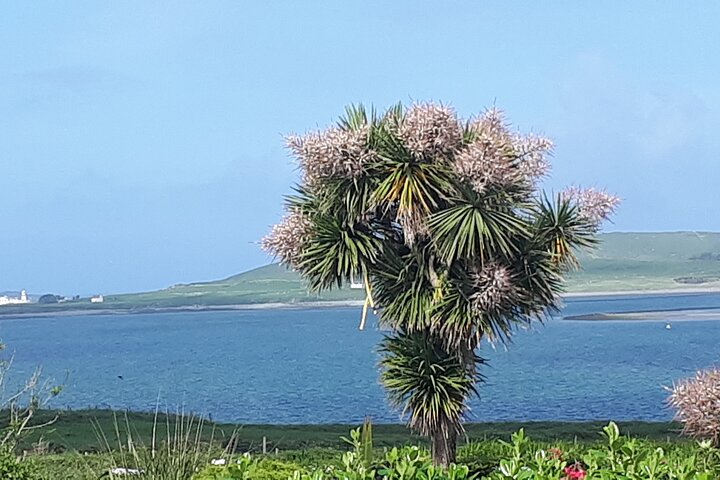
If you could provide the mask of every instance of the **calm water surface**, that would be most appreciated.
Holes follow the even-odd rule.
[[[20,379],[42,364],[45,374],[62,381],[68,374],[67,387],[53,406],[78,408],[90,406],[153,410],[157,402],[173,410],[180,406],[218,420],[253,423],[357,423],[368,414],[378,422],[399,422],[399,414],[388,407],[378,380],[376,345],[383,335],[375,326],[358,332],[359,308],[334,309],[278,310],[91,316],[0,320],[0,336],[15,354],[12,377]],[[720,321],[674,322],[671,330],[665,329],[665,322],[580,322],[555,320],[529,331],[519,332],[508,349],[484,347],[480,353],[490,361],[484,372],[488,383],[481,387],[482,398],[472,404],[474,420],[617,419],[666,420],[672,415],[664,406],[664,386],[701,368],[716,364],[720,358]],[[720,294],[620,297],[568,301],[563,315],[657,309],[720,308]]]

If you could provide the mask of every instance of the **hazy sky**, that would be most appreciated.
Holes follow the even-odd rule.
[[[282,135],[329,125],[348,103],[363,102],[383,108],[397,101],[438,100],[451,103],[462,115],[475,114],[496,103],[519,129],[545,133],[557,142],[552,175],[545,186],[556,189],[570,183],[609,188],[625,200],[609,231],[720,230],[718,208],[720,176],[720,28],[720,2],[620,1],[595,2],[557,1],[376,1],[340,2],[284,1],[231,2],[71,1],[28,2],[17,0],[0,3],[0,290],[25,288],[34,293],[108,293],[161,288],[172,284],[224,277],[269,262],[256,243],[280,217],[282,200],[298,177],[294,165],[283,148]]]

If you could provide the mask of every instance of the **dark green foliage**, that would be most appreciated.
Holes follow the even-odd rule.
[[[347,446],[341,437],[346,435],[348,430],[357,426],[337,424],[301,425],[245,425],[223,424],[206,421],[202,439],[208,443],[213,437],[219,446],[224,447],[236,431],[239,451],[259,452],[263,436],[288,459],[304,464],[305,460],[331,458],[337,450]],[[56,453],[78,451],[82,453],[104,451],[106,445],[97,438],[97,428],[107,433],[114,432],[117,417],[127,415],[137,441],[146,444],[151,443],[154,424],[158,423],[165,424],[171,420],[160,414],[156,420],[154,413],[119,413],[108,410],[92,410],[62,411],[40,410],[36,415],[36,421],[43,423],[58,416],[58,420],[48,427],[31,432],[19,443],[18,450],[30,450],[41,438],[48,442],[50,451]],[[505,422],[465,423],[465,437],[471,442],[493,439],[509,439],[512,433],[523,427],[532,438],[542,441],[578,441],[584,443],[595,441],[599,438],[597,433],[606,422],[597,421],[593,422]],[[681,441],[682,424],[666,422],[619,422],[621,429],[631,435],[656,441]],[[424,443],[424,438],[412,434],[406,426],[397,424],[373,424],[373,443],[376,448],[398,446],[410,443]]]
[[[98,480],[103,473],[107,472],[111,464],[111,460],[109,456],[94,454],[90,454],[82,455],[76,452],[68,452],[61,455],[55,454],[34,455],[28,459],[37,471],[38,479],[47,480]]]
[[[0,450],[0,479],[5,480],[35,480],[39,479],[37,471],[30,462],[21,460],[13,453],[4,449]]]
[[[601,422],[585,423],[543,423],[527,423],[521,435],[517,433],[518,424],[471,424],[466,427],[470,442],[460,447],[457,462],[462,468],[453,468],[454,479],[464,478],[466,466],[468,475],[478,474],[480,478],[514,478],[498,476],[503,461],[508,468],[526,468],[537,473],[532,478],[539,480],[563,478],[558,473],[560,465],[581,462],[585,466],[599,469],[592,478],[612,480],[619,479],[645,480],[652,477],[637,473],[647,466],[655,465],[678,476],[657,476],[658,480],[687,478],[698,480],[719,478],[720,466],[718,450],[679,439],[677,425],[636,423],[624,424],[623,431],[632,431],[633,437],[623,437],[610,425],[600,434]],[[447,479],[446,471],[432,466],[429,454],[420,438],[408,436],[405,428],[400,426],[374,425],[372,438],[367,425],[351,433],[350,448],[338,437],[346,426],[254,426],[243,430],[251,439],[266,435],[270,438],[285,438],[304,432],[305,441],[295,440],[296,450],[285,450],[268,455],[217,455],[227,459],[227,466],[207,466],[196,479],[208,480],[271,479],[319,480],[396,478]],[[95,480],[112,466],[117,466],[117,453],[82,455],[73,452],[60,455],[34,455],[21,462],[39,480]],[[151,414],[145,420],[140,414],[133,417],[133,430],[146,431],[145,424],[152,425],[154,421]],[[300,445],[316,445],[325,443],[337,445],[332,449],[307,448]],[[548,477],[537,474],[538,467],[556,474]],[[399,477],[400,472],[415,471],[415,477]],[[679,476],[683,472],[696,472],[698,476]],[[86,422],[85,417],[76,416],[79,423]],[[703,471],[712,472],[710,476],[701,476]],[[371,453],[367,448],[372,444],[376,446]],[[403,447],[377,447],[390,444]],[[634,469],[636,476],[627,474]]]
[[[465,400],[472,394],[477,394],[476,384],[483,378],[478,372],[468,375],[468,365],[478,365],[484,362],[472,350],[467,353],[471,358],[461,359],[446,350],[440,342],[436,342],[422,333],[402,333],[385,337],[379,351],[384,355],[381,363],[383,367],[382,380],[389,392],[391,403],[414,413],[410,425],[426,435],[446,425],[459,430],[460,425],[456,423],[462,417],[465,407]]]
[[[283,461],[267,458],[256,460],[251,459],[248,455],[235,460],[234,459],[223,466],[208,466],[192,477],[193,480],[286,480],[306,474],[305,469],[298,465],[291,462]]]
[[[41,304],[57,304],[62,297],[58,295],[52,294],[45,294],[38,298],[38,303]]]
[[[352,449],[342,454],[341,462],[322,465],[316,468],[297,469],[284,477],[295,465],[261,458],[242,457],[231,465],[223,467],[207,467],[195,480],[287,479],[296,480],[466,480],[472,479],[503,480],[565,480],[575,478],[602,480],[716,480],[720,472],[720,453],[709,445],[681,443],[672,444],[622,436],[614,423],[609,423],[600,434],[593,432],[597,439],[591,443],[567,442],[539,442],[531,440],[523,430],[514,433],[508,441],[485,441],[468,444],[460,449],[459,462],[445,468],[433,466],[429,452],[422,447],[408,446],[377,451],[370,462],[362,452],[365,444],[359,429],[352,432]]]

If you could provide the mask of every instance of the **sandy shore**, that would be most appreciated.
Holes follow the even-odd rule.
[[[570,292],[563,295],[564,298],[581,298],[586,297],[588,298],[613,296],[611,297],[624,296],[635,296],[639,295],[656,296],[691,294],[703,294],[720,293],[720,287],[699,288],[677,288],[667,289],[645,290],[608,291],[582,292]]]
[[[678,322],[691,321],[714,320],[720,320],[720,309],[700,309],[696,310],[676,310],[650,311],[619,313],[596,313],[584,315],[569,316],[562,318],[566,320],[595,321],[653,321]]]
[[[106,308],[100,309],[75,309],[47,311],[12,312],[4,313],[0,306],[0,318],[22,318],[55,317],[101,315],[123,315],[157,313],[188,312],[218,311],[253,310],[280,309],[301,309],[324,308],[362,307],[364,300],[348,300],[346,301],[320,301],[296,303],[269,303],[247,304],[217,305],[206,305],[171,307]]]

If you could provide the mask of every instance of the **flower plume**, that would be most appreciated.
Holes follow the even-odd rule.
[[[508,187],[512,186],[527,187],[533,186],[538,178],[546,174],[549,168],[546,156],[552,151],[553,145],[551,141],[541,136],[513,134],[509,131],[502,112],[496,109],[490,109],[470,125],[473,140],[453,158],[455,171],[479,193],[483,193],[489,187]]]
[[[549,163],[546,156],[553,152],[554,145],[552,141],[544,137],[539,136],[532,134],[527,135],[516,135],[514,145],[518,161],[518,168],[520,176],[530,182],[532,182],[546,175],[549,170]]]
[[[607,220],[616,209],[620,202],[620,198],[603,190],[592,188],[583,189],[576,187],[570,187],[562,193],[564,198],[568,199],[576,205],[581,216],[598,228],[603,221]]]
[[[669,405],[677,410],[675,418],[684,424],[683,433],[696,438],[711,440],[716,446],[720,445],[720,369],[712,369],[697,372],[694,377],[682,380],[671,389],[671,394],[668,400]]]
[[[373,159],[375,154],[368,146],[369,126],[365,125],[357,129],[331,128],[324,131],[312,132],[302,136],[293,135],[286,138],[286,145],[298,160],[303,171],[305,184],[312,185],[326,178],[354,178],[361,175],[367,163]]]
[[[297,210],[293,210],[283,218],[281,222],[272,227],[271,231],[267,236],[262,239],[261,245],[264,250],[279,258],[282,263],[294,268],[297,266],[304,247],[307,243],[312,223],[303,213]]]
[[[399,127],[399,135],[408,150],[419,159],[437,156],[443,157],[455,152],[462,144],[462,130],[455,111],[451,108],[442,104],[428,103],[418,103],[411,106],[407,111]]]
[[[513,282],[512,275],[507,267],[494,262],[485,265],[477,272],[473,276],[473,284],[477,292],[470,297],[476,309],[486,312],[492,312],[502,308],[502,306],[512,302],[517,292],[517,289]]]

